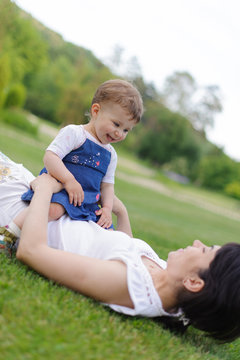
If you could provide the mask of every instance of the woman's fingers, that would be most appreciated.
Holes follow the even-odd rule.
[[[59,182],[54,178],[51,175],[44,173],[35,178],[30,184],[31,187],[34,192],[36,188],[36,187],[40,186],[42,187],[46,187],[50,186],[53,193],[58,192],[63,188],[63,187],[61,183]]]

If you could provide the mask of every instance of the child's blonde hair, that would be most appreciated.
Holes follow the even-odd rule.
[[[112,102],[120,105],[123,109],[127,110],[130,115],[131,115],[133,120],[139,122],[143,113],[143,103],[142,98],[137,88],[127,81],[119,79],[112,79],[114,80],[109,80],[100,85],[96,91],[93,98],[91,106],[95,103]]]

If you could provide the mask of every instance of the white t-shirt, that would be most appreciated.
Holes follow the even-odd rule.
[[[110,183],[114,184],[114,179],[117,162],[117,154],[113,147],[109,144],[102,144],[96,139],[87,131],[85,129],[83,125],[68,125],[60,130],[58,134],[52,142],[47,149],[55,153],[62,159],[69,153],[73,150],[78,148],[88,139],[94,142],[107,150],[111,153],[111,159],[106,173],[102,180],[102,182]]]
[[[95,258],[107,260],[122,260],[127,266],[127,280],[129,293],[134,305],[134,309],[113,304],[105,304],[115,311],[134,316],[154,317],[168,315],[163,309],[160,297],[156,291],[151,277],[146,267],[142,261],[142,256],[148,257],[155,262],[162,268],[166,269],[166,262],[160,259],[150,246],[140,239],[134,239],[122,232],[118,231],[109,231],[102,228],[92,221],[86,222],[72,221],[66,214],[59,219],[60,220],[49,223],[49,244],[51,247]]]

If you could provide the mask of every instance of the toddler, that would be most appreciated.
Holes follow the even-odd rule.
[[[63,128],[46,150],[44,158],[44,168],[41,173],[48,172],[63,184],[64,189],[58,193],[53,194],[49,212],[49,221],[59,219],[65,212],[74,220],[92,220],[102,227],[107,229],[112,228],[112,212],[114,193],[114,177],[117,161],[117,155],[111,144],[123,141],[127,135],[140,120],[143,112],[142,99],[138,91],[131,83],[118,79],[107,81],[100,85],[93,98],[90,111],[90,122],[85,125],[70,125]],[[26,215],[27,207],[14,220],[8,227],[8,231],[18,237]],[[22,200],[30,202],[34,191],[30,190],[22,195]],[[101,206],[97,205],[100,200]]]

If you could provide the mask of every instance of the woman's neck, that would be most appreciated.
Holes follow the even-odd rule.
[[[171,285],[167,276],[167,272],[163,269],[160,275],[156,278],[154,283],[155,288],[158,293],[158,294],[161,299],[163,307],[166,312],[173,313],[177,311],[177,305],[176,288],[172,286]]]
[[[170,279],[169,279],[167,271],[161,268],[160,266],[150,259],[143,257],[142,260],[144,264],[147,268],[152,278],[154,286],[161,300],[163,308],[166,312],[175,312],[176,310],[176,302],[177,304],[176,295],[176,287],[172,286]]]

